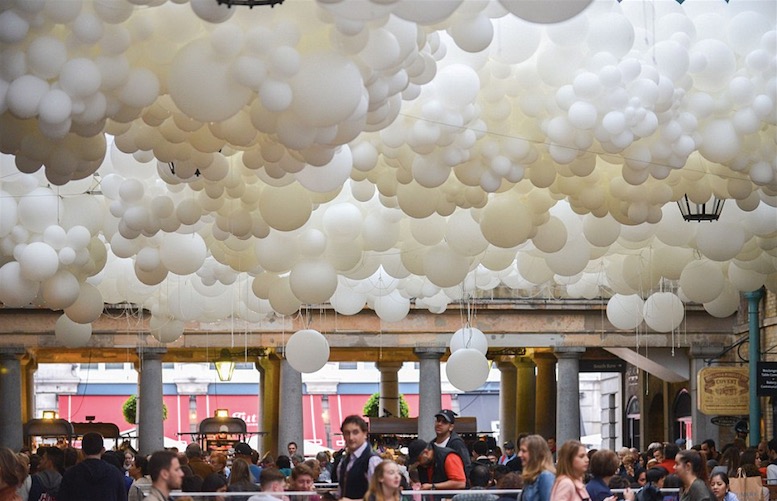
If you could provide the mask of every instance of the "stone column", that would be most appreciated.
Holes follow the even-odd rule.
[[[516,431],[519,433],[527,433],[532,434],[535,430],[535,393],[536,389],[535,366],[529,357],[519,357],[514,360],[517,369],[516,378]]]
[[[304,446],[304,427],[302,397],[302,380],[301,373],[295,370],[284,357],[280,362],[280,384],[279,407],[279,417],[281,421],[278,432],[278,438],[277,451],[286,451],[287,444],[292,441],[296,442],[302,450]]]
[[[533,359],[537,368],[535,396],[535,427],[536,433],[546,438],[555,436],[556,426],[556,358],[552,353],[546,352],[535,352]]]
[[[500,408],[499,412],[500,420],[500,434],[498,443],[502,443],[508,440],[515,440],[517,436],[515,415],[517,390],[516,387],[516,367],[512,360],[498,361],[497,366],[500,371]]]
[[[380,395],[378,411],[378,416],[401,418],[398,373],[402,366],[402,362],[375,362],[376,368],[380,370]]]
[[[441,409],[441,387],[440,360],[446,348],[431,347],[429,348],[415,348],[415,354],[420,360],[419,383],[419,403],[418,434],[419,438],[430,441],[436,437],[434,430],[435,414]]]
[[[164,448],[164,424],[162,412],[163,399],[162,357],[167,348],[142,348],[138,350],[140,364],[139,368],[137,414],[138,447],[141,454],[148,455]]]
[[[7,447],[16,452],[20,450],[23,444],[22,399],[22,379],[20,358],[26,351],[21,347],[8,347],[0,349],[0,399],[3,403],[3,408],[0,412],[0,446]]]
[[[34,378],[38,365],[34,358],[26,361],[22,366],[21,372],[22,378],[22,421],[26,422],[31,419],[36,417],[36,391]]]
[[[559,446],[569,439],[580,440],[580,408],[579,385],[579,360],[586,349],[582,347],[558,347],[553,351],[558,359],[557,411],[556,441]]]
[[[693,429],[692,444],[699,444],[703,441],[710,438],[715,440],[716,444],[720,443],[719,436],[719,431],[720,427],[712,424],[711,417],[701,412],[696,404],[698,401],[698,381],[697,377],[700,370],[706,367],[705,358],[708,359],[717,356],[721,353],[722,349],[721,345],[713,346],[692,345],[690,349],[690,357],[689,396],[692,402],[691,409],[691,417],[693,425]],[[646,407],[641,407],[642,420],[645,421],[648,413]]]
[[[274,449],[279,439],[279,424],[280,420],[279,411],[280,389],[280,360],[274,355],[262,358],[255,364],[260,373],[259,397],[260,417],[258,418],[260,435],[259,442],[262,454],[269,451],[277,457],[278,451],[286,451],[285,444],[282,449]]]

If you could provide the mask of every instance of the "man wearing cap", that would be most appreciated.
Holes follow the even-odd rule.
[[[361,500],[364,496],[368,489],[370,480],[377,465],[381,463],[382,458],[372,450],[368,441],[368,424],[360,415],[350,415],[345,418],[341,426],[341,430],[346,447],[337,467],[339,490],[339,498]]]
[[[421,484],[420,490],[451,490],[464,489],[466,485],[466,477],[463,464],[458,454],[450,448],[437,446],[432,442],[427,442],[421,439],[415,439],[408,446],[408,466],[416,464]]]
[[[468,448],[463,440],[454,430],[456,413],[449,409],[441,409],[435,416],[435,429],[436,437],[434,441],[434,446],[447,448],[452,450],[458,455],[462,462],[465,474],[468,476],[472,467],[470,455]]]
[[[679,450],[686,450],[686,446],[687,442],[686,440],[682,438],[679,438],[675,440],[675,444],[678,446]]]
[[[239,442],[234,445],[235,458],[241,458],[248,462],[251,476],[251,481],[254,483],[259,483],[262,469],[254,463],[253,456],[253,449],[246,442]]]

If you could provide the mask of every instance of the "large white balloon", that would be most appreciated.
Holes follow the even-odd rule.
[[[302,373],[312,373],[318,371],[328,362],[330,351],[329,345],[325,337],[318,331],[311,329],[304,329],[294,333],[289,339],[285,347],[285,356],[290,365],[296,370]]]
[[[462,348],[451,354],[446,363],[446,375],[451,384],[462,391],[473,391],[481,387],[487,380],[490,368],[488,361],[483,353],[473,348]]]
[[[608,300],[606,311],[608,320],[618,329],[630,330],[634,329],[642,323],[643,319],[643,314],[644,302],[641,297],[635,294],[629,295],[616,294]]]
[[[680,326],[684,317],[684,307],[682,301],[675,294],[668,292],[658,292],[650,295],[645,302],[643,315],[646,323],[649,327],[658,332],[670,332]]]
[[[481,330],[467,325],[454,333],[450,341],[450,349],[452,353],[462,349],[474,349],[486,355],[488,348],[488,342],[486,337]]]
[[[54,331],[56,340],[68,348],[78,348],[88,345],[92,332],[92,327],[91,323],[77,323],[72,320],[66,315],[61,315],[56,322]]]

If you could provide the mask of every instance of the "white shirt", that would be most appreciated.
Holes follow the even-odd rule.
[[[441,442],[435,442],[435,445],[439,447],[447,447],[447,445],[450,439],[450,434],[446,439]]]

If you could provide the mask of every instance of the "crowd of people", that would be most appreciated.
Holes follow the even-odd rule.
[[[162,450],[145,457],[130,450],[106,452],[101,434],[85,433],[80,448],[43,446],[33,454],[0,448],[0,501],[170,501],[172,492],[207,493],[207,501],[225,501],[224,492],[246,493],[228,498],[243,501],[330,501],[338,499],[373,501],[416,501],[452,498],[456,501],[650,501],[739,501],[736,489],[750,489],[743,498],[768,501],[770,491],[764,484],[777,484],[777,439],[748,448],[740,438],[718,451],[712,439],[686,450],[686,441],[651,444],[645,452],[627,448],[619,450],[589,450],[575,439],[565,442],[556,450],[555,439],[525,434],[503,443],[503,449],[482,439],[468,445],[454,430],[456,414],[445,408],[435,416],[435,440],[416,439],[400,449],[373,447],[368,438],[368,424],[361,416],[347,416],[340,427],[346,447],[335,453],[321,452],[314,458],[304,459],[293,441],[287,445],[288,455],[260,455],[245,442],[236,443],[229,458],[222,451],[205,454],[198,443],[190,443],[184,451]]]

